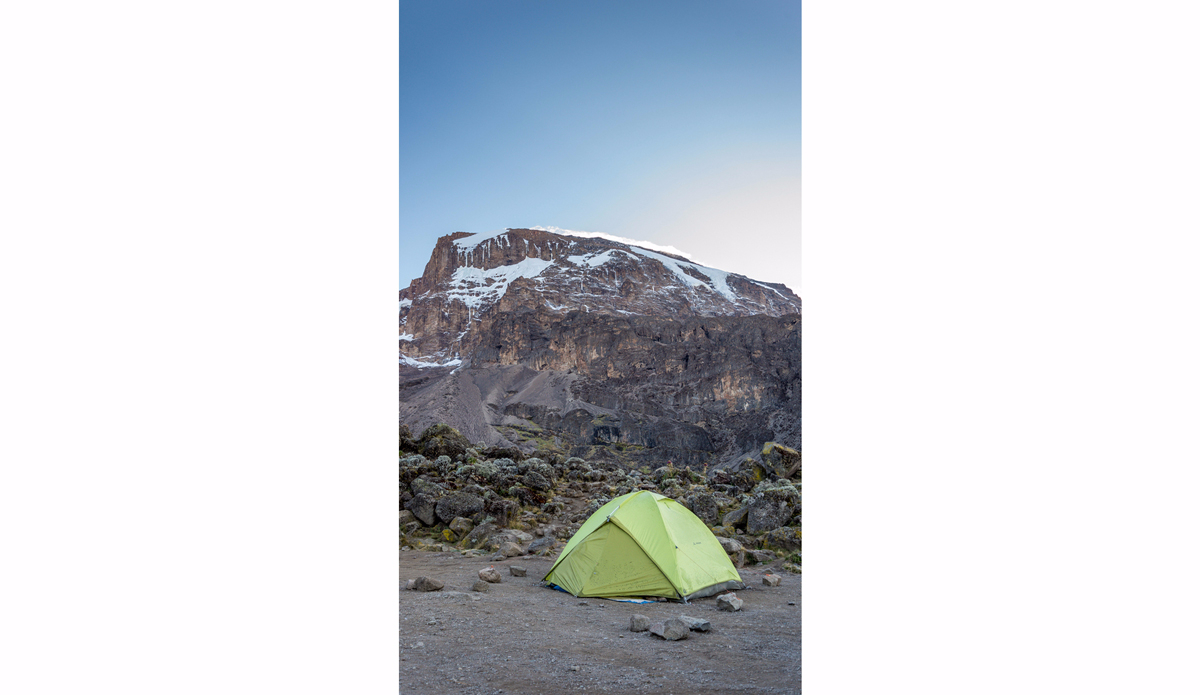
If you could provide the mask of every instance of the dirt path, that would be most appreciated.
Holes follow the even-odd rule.
[[[524,557],[495,562],[448,553],[405,551],[400,555],[399,638],[401,695],[461,694],[465,695],[526,694],[534,695],[567,692],[644,692],[683,695],[716,695],[722,693],[800,693],[801,576],[779,571],[778,562],[739,570],[748,588],[736,594],[745,601],[739,613],[718,612],[714,596],[689,603],[630,604],[597,599],[582,599],[538,585],[552,563],[552,558]],[[708,633],[691,632],[687,640],[668,642],[647,633],[629,632],[630,617],[639,612],[656,622],[682,614],[709,620],[713,629]],[[491,585],[487,594],[470,591],[479,570],[492,564],[502,573],[503,583]],[[403,590],[403,581],[424,575],[445,582],[444,590],[429,593]],[[761,577],[769,568],[784,578],[781,587],[764,587]],[[527,577],[510,577],[509,564],[526,567]]]

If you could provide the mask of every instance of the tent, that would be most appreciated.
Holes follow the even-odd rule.
[[[617,597],[652,596],[687,600],[711,595],[730,589],[744,588],[738,573],[717,539],[699,518],[673,499],[643,489],[613,499],[598,509],[569,541],[543,580],[578,597]]]

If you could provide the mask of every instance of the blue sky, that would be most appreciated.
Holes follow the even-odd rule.
[[[531,2],[520,0],[402,1],[400,8],[400,287],[421,274],[437,236],[454,232],[541,225],[612,234],[676,247],[710,265],[799,288],[800,70],[800,2]]]

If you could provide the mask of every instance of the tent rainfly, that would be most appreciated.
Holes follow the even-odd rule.
[[[662,597],[685,600],[708,596],[727,590],[744,588],[740,576],[715,536],[689,509],[670,498],[643,489],[614,498],[596,511],[570,540],[543,580],[578,597]]]

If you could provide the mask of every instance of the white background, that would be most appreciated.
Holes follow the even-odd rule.
[[[0,690],[7,692],[394,692],[396,680],[395,409],[394,315],[397,281],[397,17],[395,7],[252,2],[179,5],[127,2],[0,8],[0,477]],[[805,6],[804,229],[806,512],[805,684],[807,693],[1196,693],[1197,609],[1197,219],[1200,161],[1196,20],[1174,2],[1120,10],[1075,3],[837,3]]]

